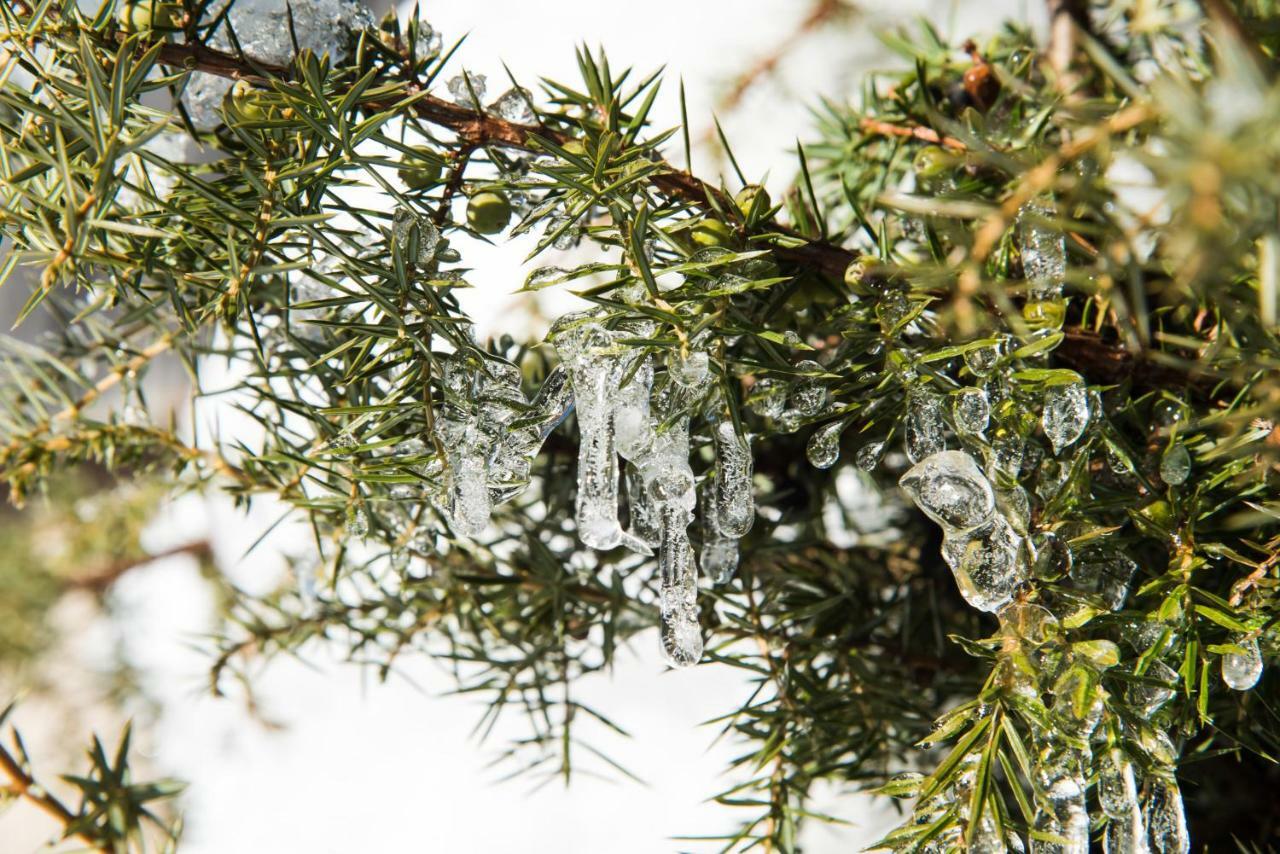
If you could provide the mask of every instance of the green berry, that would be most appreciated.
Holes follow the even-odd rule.
[[[467,221],[471,228],[480,234],[495,234],[502,231],[508,223],[512,214],[512,207],[507,197],[500,192],[485,191],[475,194],[470,198],[467,209]]]
[[[159,0],[136,0],[120,6],[117,12],[117,18],[124,30],[131,33],[157,31],[171,31],[180,29],[182,25],[182,7],[176,4],[159,2]]]
[[[936,177],[955,168],[960,161],[958,157],[939,146],[929,146],[918,151],[913,163],[913,168],[917,175],[924,178]]]
[[[695,244],[705,247],[723,246],[730,243],[734,236],[731,228],[725,223],[719,220],[709,219],[703,219],[691,228],[690,234]]]
[[[268,109],[263,105],[262,95],[246,80],[238,80],[232,88],[228,96],[228,110],[234,118],[242,122],[261,122],[268,119]]]
[[[734,197],[735,203],[744,216],[749,216],[759,200],[759,211],[761,215],[771,209],[772,205],[771,199],[767,191],[761,185],[746,185]]]
[[[428,146],[419,146],[414,149],[415,153],[402,155],[401,166],[398,171],[398,176],[409,188],[417,190],[432,186],[439,183],[442,170],[440,161]]]

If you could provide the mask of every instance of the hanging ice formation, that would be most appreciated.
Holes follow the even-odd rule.
[[[690,403],[702,395],[709,372],[707,353],[695,349],[668,358],[666,381],[655,390],[655,358],[624,344],[622,339],[638,337],[636,329],[611,331],[589,313],[563,317],[553,329],[553,339],[573,386],[579,430],[578,488],[575,509],[580,540],[591,548],[605,550],[621,546],[646,555],[657,546],[660,587],[661,644],[664,655],[675,666],[689,666],[701,659],[702,641],[696,604],[697,567],[688,531],[698,504],[695,475],[690,464]],[[747,533],[755,517],[751,489],[752,465],[749,443],[730,420],[715,422],[712,433],[717,463],[703,496],[703,566],[716,583],[726,581],[737,567],[737,539]],[[630,529],[623,528],[620,512],[620,465],[624,465]]]

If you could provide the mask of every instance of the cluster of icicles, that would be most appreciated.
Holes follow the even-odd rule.
[[[703,645],[696,600],[698,569],[687,531],[698,504],[695,477],[690,462],[690,404],[705,396],[710,375],[708,353],[696,350],[667,358],[665,383],[655,384],[656,357],[622,343],[653,331],[639,328],[608,329],[590,314],[572,314],[558,321],[551,336],[561,360],[531,402],[523,397],[519,370],[505,361],[454,356],[444,366],[446,401],[437,414],[437,428],[448,457],[446,509],[456,533],[476,537],[487,527],[493,506],[518,494],[528,482],[531,465],[546,437],[573,409],[579,430],[575,515],[578,536],[584,545],[601,551],[622,547],[647,556],[657,551],[660,577],[661,648],[669,663],[689,667],[701,658]],[[755,514],[751,485],[752,461],[748,439],[727,419],[712,423],[716,464],[703,501],[702,569],[718,584],[731,577],[738,563],[737,540],[750,530]],[[628,528],[623,527],[619,511],[623,478],[629,511]]]

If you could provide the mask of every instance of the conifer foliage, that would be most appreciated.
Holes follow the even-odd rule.
[[[947,44],[926,24],[885,35],[901,65],[868,77],[856,98],[820,104],[817,132],[798,146],[795,186],[776,201],[729,156],[725,177],[690,172],[689,126],[651,127],[660,76],[611,67],[605,54],[580,50],[581,80],[490,85],[418,15],[378,22],[356,0],[107,1],[94,12],[67,0],[0,0],[0,227],[7,243],[0,278],[31,284],[23,319],[44,314],[56,333],[39,341],[4,338],[0,473],[18,505],[65,471],[90,465],[130,479],[280,498],[312,524],[317,558],[290,591],[232,598],[212,667],[214,692],[241,676],[244,654],[284,654],[320,638],[387,672],[413,651],[452,661],[461,689],[527,715],[531,735],[510,750],[525,774],[565,775],[604,756],[579,731],[612,714],[574,701],[573,683],[609,666],[616,649],[652,627],[671,666],[739,667],[759,688],[722,724],[749,745],[721,802],[745,817],[724,848],[794,851],[811,786],[825,780],[902,799],[903,823],[879,844],[893,851],[1177,852],[1274,846],[1278,685],[1266,666],[1278,654],[1280,156],[1279,11],[1270,2],[1052,2],[1047,42],[1012,24],[985,44]],[[535,234],[525,290],[570,289],[585,308],[555,320],[545,341],[479,340],[461,306],[470,246]],[[197,397],[230,392],[256,432],[221,436],[149,416],[140,380],[155,361],[179,359]],[[68,812],[68,833],[115,851],[140,837]],[[94,767],[120,776],[98,746]]]

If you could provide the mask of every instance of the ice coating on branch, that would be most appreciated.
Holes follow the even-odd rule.
[[[1018,217],[1019,244],[1025,277],[1028,283],[1030,299],[1039,300],[1052,299],[1061,295],[1066,269],[1065,241],[1063,232],[1049,222],[1057,215],[1053,207],[1044,202],[1033,202],[1023,206]]]
[[[431,221],[418,215],[406,207],[397,207],[392,224],[392,238],[403,254],[406,261],[422,265],[430,262],[440,241],[440,231]],[[410,251],[416,237],[416,254]]]
[[[614,398],[614,420],[618,452],[627,460],[636,461],[652,450],[656,435],[650,412],[650,400],[654,375],[653,361],[650,357],[644,356],[629,378],[617,392]]]
[[[1045,393],[1042,415],[1042,426],[1053,447],[1055,453],[1059,453],[1081,437],[1089,423],[1090,413],[1088,395],[1083,381],[1077,380],[1069,383],[1050,386]]]
[[[1104,812],[1112,819],[1123,819],[1128,817],[1137,806],[1138,792],[1133,765],[1119,749],[1112,749],[1101,757],[1097,788],[1098,800]]]
[[[356,32],[376,25],[373,14],[363,3],[352,0],[236,0],[236,2],[213,2],[205,12],[201,24],[212,23],[231,5],[216,30],[207,39],[208,46],[229,54],[236,50],[229,31],[233,31],[240,48],[249,59],[271,65],[286,65],[294,59],[294,36],[298,48],[329,56],[334,62],[341,62],[348,54]],[[209,130],[221,123],[221,104],[233,81],[201,72],[193,72],[183,95],[183,103],[197,129]]]
[[[959,533],[979,526],[993,515],[995,507],[994,493],[990,483],[971,457],[960,451],[943,451],[920,461],[903,475],[899,483],[921,510],[950,533]]]
[[[981,434],[985,431],[989,422],[991,407],[986,391],[980,388],[972,387],[959,390],[952,396],[952,408],[954,421],[958,430],[973,435]]]
[[[922,460],[904,474],[899,483],[921,510],[944,529],[943,557],[952,570],[962,595],[970,605],[980,610],[994,612],[1008,602],[1022,579],[1021,538],[1003,517],[996,514],[995,495],[991,485],[971,457],[961,451],[941,451]]]
[[[487,77],[483,74],[467,72],[450,79],[446,85],[454,101],[460,106],[475,110],[479,110],[479,105],[485,97],[487,86]]]
[[[1054,741],[1042,748],[1036,758],[1033,777],[1036,811],[1033,823],[1034,829],[1061,838],[1061,843],[1031,837],[1030,851],[1045,854],[1087,854],[1089,847],[1089,822],[1085,798],[1086,784],[1080,755],[1065,744]]]
[[[1243,653],[1230,652],[1224,655],[1222,661],[1222,676],[1226,685],[1234,690],[1245,691],[1252,689],[1260,679],[1263,671],[1263,663],[1257,638],[1237,638],[1232,643],[1243,649]]]
[[[941,398],[932,392],[919,388],[913,388],[907,397],[905,420],[905,447],[908,458],[913,462],[918,462],[945,449],[943,433],[944,428]]]
[[[715,510],[717,529],[726,537],[739,538],[748,533],[754,522],[755,512],[752,486],[753,464],[749,440],[744,436],[738,434],[732,421],[725,419],[716,424],[713,436],[716,453]]]
[[[675,357],[671,362],[669,369],[672,379],[681,386],[692,388],[696,387],[705,382],[709,375],[709,358],[706,352],[694,350],[686,354]]]
[[[1178,784],[1160,779],[1154,779],[1149,784],[1144,811],[1152,849],[1159,854],[1186,854],[1190,849],[1190,840],[1187,829],[1183,801]]]
[[[697,663],[702,656],[703,644],[696,603],[696,571],[692,548],[688,540],[687,529],[690,519],[689,511],[669,501],[662,508],[660,514],[661,543],[659,553],[660,591],[660,638],[662,654],[673,666],[686,667]]]
[[[505,92],[489,105],[489,111],[507,121],[522,124],[530,124],[534,122],[535,116],[531,107],[532,95],[528,90],[520,87],[514,87]]]
[[[731,580],[736,571],[740,557],[738,539],[727,535],[721,530],[715,505],[717,491],[713,477],[708,489],[704,491],[702,513],[703,544],[699,554],[699,561],[702,571],[717,585],[724,584]]]

